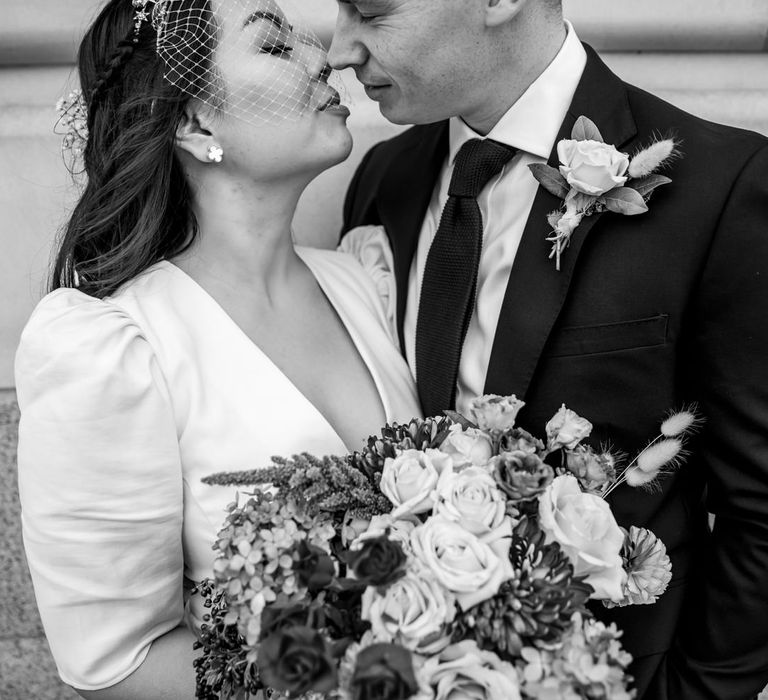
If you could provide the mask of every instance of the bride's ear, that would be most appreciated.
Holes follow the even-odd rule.
[[[526,4],[528,0],[486,0],[485,5],[485,23],[487,27],[496,27],[504,24],[516,17]]]
[[[178,148],[187,153],[197,160],[206,163],[210,162],[210,147],[219,147],[211,130],[214,118],[211,108],[195,99],[190,99],[185,107],[183,116],[177,127],[175,137],[175,143]]]

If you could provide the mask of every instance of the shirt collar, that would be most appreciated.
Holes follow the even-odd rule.
[[[566,21],[566,38],[558,53],[548,66],[501,118],[486,137],[547,160],[552,151],[557,135],[566,115],[586,64],[586,53],[571,23]],[[462,144],[472,138],[483,138],[458,117],[452,117],[449,123],[449,156],[452,164]]]

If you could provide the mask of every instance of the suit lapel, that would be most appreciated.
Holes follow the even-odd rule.
[[[381,182],[378,199],[379,216],[389,236],[393,251],[397,291],[397,322],[402,352],[405,352],[403,328],[411,263],[415,253],[422,224],[443,162],[448,152],[448,122],[415,127],[408,132],[408,138],[399,157],[393,158]]]
[[[509,394],[514,392],[520,399],[525,396],[547,339],[558,317],[568,292],[580,251],[589,233],[601,216],[614,216],[614,214],[595,214],[584,218],[574,233],[569,246],[562,255],[560,272],[555,270],[554,261],[548,258],[551,244],[545,240],[551,231],[547,221],[547,214],[561,207],[562,201],[539,186],[510,275],[499,317],[485,384],[485,393]],[[623,83],[607,68],[590,47],[586,46],[587,64],[549,159],[549,165],[557,167],[556,143],[564,138],[569,138],[576,119],[583,114],[598,126],[605,141],[620,148],[635,135],[636,129]]]

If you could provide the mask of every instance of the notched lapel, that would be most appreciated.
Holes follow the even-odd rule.
[[[561,200],[539,186],[511,272],[498,320],[485,386],[485,393],[507,394],[514,393],[520,398],[525,397],[546,341],[562,309],[584,241],[601,216],[611,216],[611,213],[595,214],[584,218],[573,234],[570,245],[562,254],[560,272],[555,269],[554,260],[548,258],[552,244],[545,240],[551,231],[546,215],[562,206]],[[623,83],[609,70],[590,47],[586,46],[587,64],[567,115],[562,125],[548,162],[553,168],[559,165],[555,146],[561,139],[570,137],[573,126],[579,116],[587,116],[598,126],[605,141],[620,148],[635,135],[636,129]]]
[[[409,131],[401,152],[392,159],[381,183],[378,200],[379,217],[389,236],[393,251],[397,290],[397,321],[401,347],[404,353],[403,325],[406,305],[408,278],[412,260],[415,253],[421,228],[440,169],[448,151],[448,122],[443,122],[414,128]]]

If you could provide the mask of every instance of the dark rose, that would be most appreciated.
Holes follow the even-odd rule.
[[[287,627],[293,627],[306,625],[308,620],[309,611],[305,605],[294,603],[292,604],[271,604],[266,606],[262,612],[261,617],[261,639],[263,639],[271,634],[281,630]]]
[[[378,537],[363,541],[359,550],[349,552],[348,564],[359,582],[366,585],[383,586],[393,582],[403,575],[406,556],[400,544],[391,540],[385,534]]]
[[[359,653],[351,682],[352,700],[405,700],[417,692],[418,686],[414,672],[411,653],[403,647],[393,644],[378,643],[365,648]]]
[[[330,556],[323,549],[302,541],[294,549],[292,554],[293,562],[293,569],[296,574],[300,584],[312,591],[320,590],[332,582],[335,574],[334,564]]]
[[[530,499],[542,493],[554,477],[553,469],[541,460],[537,455],[521,450],[504,452],[492,459],[494,477],[499,486],[513,502]]]
[[[545,450],[545,444],[540,440],[536,438],[528,432],[520,428],[516,428],[505,432],[500,440],[498,453],[522,451],[531,454]]]
[[[311,690],[322,693],[328,692],[336,686],[336,668],[326,641],[316,630],[303,626],[286,627],[268,636],[260,644],[257,663],[262,682],[267,686],[295,697]]]

